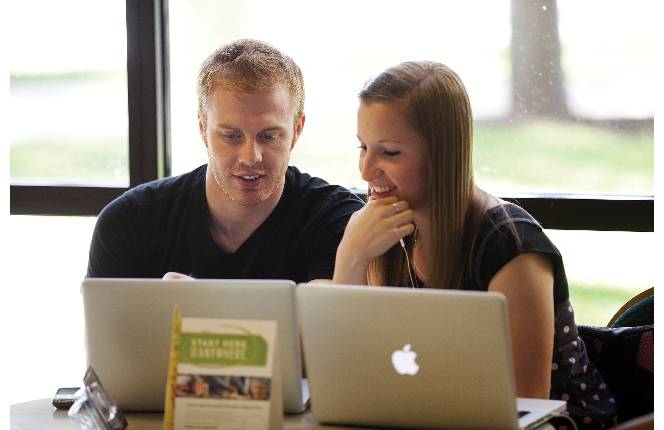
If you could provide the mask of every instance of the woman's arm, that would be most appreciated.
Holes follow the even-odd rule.
[[[522,397],[548,399],[550,394],[551,365],[553,350],[554,330],[553,271],[550,259],[546,255],[537,253],[524,253],[513,259],[497,272],[489,284],[488,290],[502,293],[507,299],[508,315],[512,346],[517,396]]]
[[[384,253],[397,243],[402,238],[414,232],[413,213],[406,201],[399,201],[395,196],[371,201],[363,208],[352,215],[347,225],[342,239],[337,249],[334,274],[333,279],[334,283],[363,285],[367,283],[367,269],[371,259]]]

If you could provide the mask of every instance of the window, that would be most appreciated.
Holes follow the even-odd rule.
[[[8,227],[3,237],[7,247],[5,281],[5,296],[10,304],[3,309],[4,322],[8,324],[6,345],[11,345],[12,352],[7,363],[12,370],[6,374],[8,386],[13,388],[6,391],[6,398],[10,404],[41,398],[52,397],[58,387],[80,387],[85,370],[85,360],[83,310],[80,284],[86,272],[88,247],[95,221],[94,217],[28,216],[10,216],[3,225]]]
[[[366,1],[353,3],[352,8],[293,0],[267,3],[258,1],[226,2],[221,13],[219,3],[212,1],[170,1],[170,42],[172,159],[173,173],[183,173],[207,161],[197,128],[195,83],[199,65],[206,56],[225,41],[246,37],[267,40],[293,57],[305,75],[307,123],[291,161],[304,170],[333,182],[360,189],[365,187],[357,170],[355,127],[357,94],[367,79],[387,67],[409,59],[433,59],[447,64],[457,71],[467,85],[476,118],[475,169],[479,186],[498,193],[587,193],[646,195],[653,194],[653,125],[655,72],[654,17],[652,2],[643,1],[631,4],[627,12],[621,3],[557,1],[536,2],[504,1],[482,3],[481,14],[475,2],[442,1],[434,3],[416,0],[404,7],[402,2]],[[597,9],[601,11],[588,35],[587,20]]]
[[[579,36],[588,8],[567,0],[546,0],[534,10],[525,10],[525,2],[504,0],[482,5],[481,15],[463,2],[411,2],[406,9],[401,3],[370,1],[354,4],[352,11],[338,5],[322,10],[304,2],[291,1],[282,3],[190,1],[126,2],[129,163],[129,186],[165,175],[183,173],[206,160],[196,128],[195,73],[204,56],[225,41],[240,37],[264,38],[292,55],[304,69],[307,85],[307,127],[293,154],[293,163],[328,180],[361,190],[364,186],[355,167],[354,109],[357,91],[366,77],[406,58],[431,58],[450,63],[466,81],[476,114],[475,172],[479,185],[502,196],[513,197],[552,228],[653,231],[652,173],[653,169],[653,97],[646,90],[654,79],[653,3],[641,0],[623,12],[617,4],[591,3],[603,14],[597,16],[599,35],[591,39]],[[553,28],[547,34],[560,35],[560,71],[555,85],[564,87],[564,103],[547,107],[550,113],[529,117],[532,109],[518,109],[520,103],[534,103],[527,90],[516,88],[518,64],[511,56],[516,25],[511,12],[523,9],[523,14]],[[16,183],[11,187],[11,213],[94,214],[127,187],[73,186],[27,186]],[[618,97],[598,98],[597,73],[606,71],[602,78]],[[607,39],[616,41],[621,54],[612,56],[597,41]],[[636,92],[628,85],[639,81]],[[639,68],[624,66],[628,63],[639,63]],[[343,22],[343,32],[334,30]],[[552,90],[546,99],[556,99]]]
[[[571,299],[575,312],[576,323],[604,327],[622,304],[638,293],[655,285],[657,261],[656,253],[657,245],[655,234],[651,232],[620,232],[564,230],[554,230],[547,229],[546,233],[562,254],[568,281]]]
[[[47,5],[35,1],[13,4],[10,13],[18,29],[28,29],[27,41],[13,41],[18,48],[12,55],[10,65],[15,73],[11,90],[21,118],[12,128],[12,178],[10,190],[10,212],[16,214],[95,215],[110,201],[132,186],[163,176],[169,172],[167,149],[168,134],[165,126],[168,113],[163,101],[169,96],[163,80],[165,74],[163,53],[164,33],[162,9],[159,1],[93,4],[79,0],[70,0]],[[36,9],[41,11],[46,23],[38,30],[53,28],[54,39],[60,42],[48,49],[41,42],[48,39],[41,33],[35,46],[25,46],[31,39]],[[120,108],[124,94],[126,98],[123,110],[113,117],[104,117],[111,107]],[[46,116],[46,120],[26,120],[36,112]],[[122,59],[117,51],[126,35],[126,44]],[[40,63],[32,59],[43,57],[56,59]],[[39,133],[40,127],[45,124],[55,127]],[[61,118],[69,122],[64,126],[51,118]],[[68,49],[67,36],[77,49]],[[21,122],[30,124],[29,130],[23,130]],[[117,66],[120,61],[126,64],[126,79],[123,65]],[[86,106],[80,106],[87,99],[92,100]],[[60,27],[72,27],[74,31],[64,30]],[[73,113],[82,114],[85,118],[77,118]],[[66,110],[66,115],[60,117],[60,110]],[[103,100],[103,95],[109,95],[111,100]],[[53,145],[59,150],[51,153]],[[127,84],[120,89],[120,81]],[[52,110],[44,113],[44,106]],[[96,122],[85,122],[92,117]]]
[[[10,47],[10,105],[8,125],[10,129],[10,174],[12,183],[35,184],[62,184],[127,186],[129,182],[127,128],[126,38],[124,4],[116,2],[91,3],[79,0],[44,2],[31,0],[12,3],[10,7],[13,19],[7,20],[12,36]]]

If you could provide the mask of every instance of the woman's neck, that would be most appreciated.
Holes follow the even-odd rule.
[[[415,233],[413,253],[413,264],[417,277],[426,284],[430,276],[429,260],[428,257],[431,251],[432,238],[431,233],[431,226],[428,214],[419,217],[416,212],[415,217],[416,232]]]

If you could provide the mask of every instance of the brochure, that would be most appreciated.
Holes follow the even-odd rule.
[[[276,350],[277,324],[273,321],[194,318],[182,317],[176,308],[174,315],[164,418],[164,430],[200,430],[273,429],[281,428],[283,419],[281,401],[280,372],[275,372],[277,355]]]

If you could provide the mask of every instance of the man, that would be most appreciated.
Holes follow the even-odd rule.
[[[301,71],[291,58],[261,41],[239,40],[217,50],[201,65],[198,81],[198,117],[200,134],[208,154],[208,163],[186,174],[155,181],[134,188],[109,204],[99,215],[91,243],[87,277],[169,277],[174,272],[198,278],[278,278],[301,282],[332,277],[336,250],[350,215],[362,206],[362,201],[344,188],[330,185],[288,166],[289,156],[304,126],[304,87]]]

